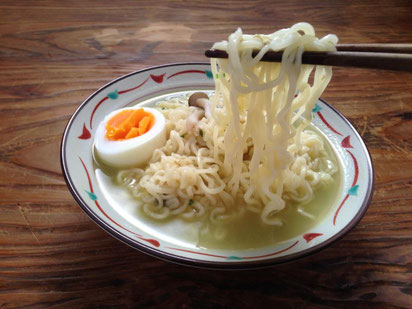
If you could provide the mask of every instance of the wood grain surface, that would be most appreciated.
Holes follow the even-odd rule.
[[[412,308],[412,74],[383,71],[340,68],[335,69],[333,78],[323,97],[346,116],[361,134],[370,150],[376,171],[374,196],[368,212],[357,227],[340,241],[317,254],[295,262],[263,270],[241,271],[212,271],[179,266],[142,254],[109,236],[84,214],[67,189],[60,169],[59,148],[63,130],[72,113],[88,95],[104,84],[121,75],[153,65],[187,61],[206,61],[202,53],[216,41],[224,39],[240,25],[246,33],[267,33],[305,20],[314,25],[319,35],[335,32],[343,43],[412,43],[412,2],[383,0],[373,1],[199,1],[108,1],[1,0],[0,7],[0,308],[321,308]]]

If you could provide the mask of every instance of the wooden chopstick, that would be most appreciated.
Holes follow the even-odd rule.
[[[390,70],[412,72],[412,44],[348,44],[346,45],[337,45],[338,52],[304,52],[302,56],[302,64],[337,66]],[[282,58],[282,52],[277,52],[269,51],[262,57],[261,61],[268,62],[280,62]],[[212,49],[205,52],[205,56],[211,58],[228,58],[227,52],[220,50],[214,50]],[[253,57],[257,55],[258,51],[252,53]]]
[[[366,43],[362,44],[339,44],[336,46],[338,51],[366,52],[389,53],[395,53],[412,54],[412,44],[402,43],[393,44],[371,43]]]

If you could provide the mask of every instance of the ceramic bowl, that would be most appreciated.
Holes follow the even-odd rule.
[[[92,150],[94,135],[99,122],[111,111],[134,104],[152,105],[160,97],[165,97],[188,91],[211,91],[214,87],[213,77],[208,63],[178,63],[152,67],[123,76],[102,87],[85,100],[74,113],[67,125],[62,139],[61,152],[62,170],[69,189],[80,206],[98,225],[114,237],[136,249],[153,256],[166,260],[182,264],[202,267],[232,269],[263,267],[297,259],[321,250],[346,234],[359,222],[367,209],[373,192],[373,169],[371,159],[366,147],[360,136],[346,118],[323,100],[319,100],[313,110],[313,123],[324,135],[335,152],[343,170],[342,177],[342,188],[336,202],[327,216],[313,227],[302,234],[283,242],[264,248],[244,250],[215,250],[196,247],[195,243],[187,242],[151,227],[135,216],[133,211],[128,205],[128,197],[111,183],[110,177],[105,176],[95,165]]]

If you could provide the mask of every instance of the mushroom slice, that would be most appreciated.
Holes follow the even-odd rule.
[[[209,119],[211,115],[210,112],[211,101],[210,103],[209,97],[205,93],[201,92],[194,92],[189,98],[188,102],[189,106],[193,106],[198,108],[188,116],[186,123],[186,128],[188,132],[194,131],[198,126],[199,121],[205,116]]]
[[[189,97],[189,101],[188,102],[189,106],[194,106],[203,109],[205,112],[205,116],[210,119],[211,113],[210,114],[211,103],[207,94],[203,92],[195,92]]]

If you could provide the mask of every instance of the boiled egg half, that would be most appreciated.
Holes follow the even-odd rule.
[[[161,112],[153,108],[145,107],[128,107],[114,111],[107,115],[99,125],[97,129],[94,141],[94,145],[98,161],[109,166],[118,168],[139,167],[146,163],[152,155],[155,149],[160,148],[166,143],[166,133],[165,118]]]

